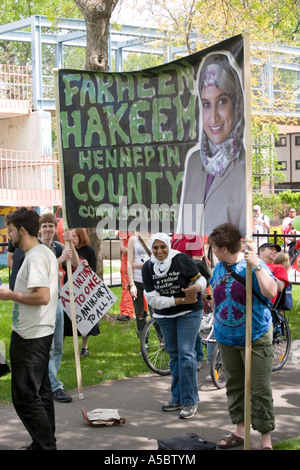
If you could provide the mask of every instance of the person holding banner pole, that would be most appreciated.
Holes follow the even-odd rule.
[[[272,317],[269,307],[270,299],[277,294],[277,281],[265,263],[259,260],[251,245],[247,243],[247,248],[243,253],[240,231],[233,225],[228,223],[217,226],[208,237],[208,242],[212,247],[213,252],[219,261],[215,267],[211,283],[213,289],[214,309],[214,326],[215,336],[220,349],[226,381],[228,407],[232,423],[236,425],[235,432],[221,439],[218,446],[224,449],[244,445],[244,410],[245,388],[245,346],[246,324],[246,291],[245,282],[247,266],[251,266],[253,297],[252,306],[251,383],[252,427],[262,434],[262,449],[272,449],[271,437],[270,433],[275,427],[271,382],[271,376],[273,363],[272,328]]]
[[[79,257],[79,261],[88,266],[95,272],[97,267],[97,260],[95,251],[91,245],[90,247],[90,240],[87,233],[85,229],[80,228],[70,229],[70,236]],[[92,328],[87,336],[82,337],[82,348],[80,352],[80,357],[86,357],[89,353],[88,344],[88,340],[90,335],[97,336],[100,332],[98,324],[92,327]],[[73,336],[72,322],[68,316],[64,312],[64,336]],[[65,263],[61,265],[66,272],[63,281],[65,285],[68,280],[68,276]],[[80,335],[79,331],[77,335]]]

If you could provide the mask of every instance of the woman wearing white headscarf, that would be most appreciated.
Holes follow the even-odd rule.
[[[195,263],[189,256],[171,248],[170,239],[165,233],[155,233],[151,239],[151,247],[152,257],[143,265],[142,272],[146,299],[154,309],[154,315],[162,332],[167,350],[170,356],[170,370],[172,377],[172,383],[171,390],[172,396],[170,401],[162,406],[162,411],[170,411],[181,409],[180,418],[191,418],[197,411],[199,399],[197,384],[197,361],[195,347],[197,337],[201,322],[203,306],[200,291],[207,287],[206,279],[201,276]]]
[[[245,155],[243,138],[244,134],[244,98],[241,78],[239,69],[230,53],[220,53],[208,55],[199,71],[198,84],[198,93],[200,110],[199,127],[199,143],[187,153],[180,207],[179,221],[177,229],[177,233],[196,233],[208,236],[215,226],[225,222],[229,222],[237,226],[244,236],[246,228],[245,203],[246,190],[245,185]],[[194,224],[193,228],[188,226],[191,220]],[[198,203],[198,213],[194,211]],[[191,210],[193,204],[194,212],[186,212]]]

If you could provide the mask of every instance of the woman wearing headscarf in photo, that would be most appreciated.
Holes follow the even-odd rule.
[[[171,248],[170,237],[163,233],[155,233],[151,239],[151,258],[143,265],[142,272],[146,300],[154,309],[153,316],[157,318],[157,322],[161,330],[170,359],[170,370],[172,378],[171,393],[171,400],[162,406],[162,411],[172,411],[181,409],[180,418],[191,418],[197,411],[199,399],[197,384],[197,361],[195,347],[197,337],[201,322],[203,305],[200,292],[207,287],[206,279],[201,276],[195,263],[189,256]]]
[[[189,151],[186,158],[180,206],[179,221],[177,229],[177,233],[199,233],[207,236],[217,224],[228,222],[233,223],[245,234],[246,223],[245,206],[246,184],[245,173],[245,153],[243,140],[244,128],[244,97],[239,69],[230,53],[213,53],[206,57],[199,71],[198,86],[200,112],[199,121],[199,143]],[[198,214],[194,209],[198,203]],[[190,222],[195,225],[189,227]]]

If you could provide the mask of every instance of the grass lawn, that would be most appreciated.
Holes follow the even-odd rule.
[[[81,361],[82,381],[84,387],[97,384],[109,380],[113,380],[145,374],[150,372],[143,359],[139,354],[139,341],[136,335],[136,321],[124,322],[116,321],[116,317],[119,313],[119,304],[118,300],[100,323],[100,335],[89,339],[90,354]],[[66,338],[64,346],[64,352],[58,376],[63,383],[66,390],[72,390],[77,388],[76,370],[74,357],[73,338]],[[11,330],[11,320],[12,302],[0,302],[0,340],[5,344],[7,361],[9,356],[8,352]],[[296,313],[295,308],[287,314],[291,330],[292,340],[300,339],[300,305]],[[0,406],[11,401],[10,375],[0,378]],[[274,448],[279,449],[300,450],[300,438],[276,444]],[[300,294],[300,286],[293,286],[293,299],[296,307]],[[112,289],[119,300],[121,295],[121,287]],[[0,271],[0,276],[5,283],[4,273]],[[81,349],[81,340],[79,336],[79,346]]]
[[[108,314],[100,322],[100,335],[95,337],[91,336],[88,344],[90,352],[88,356],[81,360],[82,382],[84,386],[94,385],[107,380],[114,380],[138,375],[150,372],[143,359],[138,353],[140,349],[139,341],[136,335],[136,320],[128,322],[120,322],[116,320],[119,310],[119,302],[117,301]],[[73,343],[73,337],[66,337],[64,345],[64,351],[62,360],[58,375],[59,380],[63,381],[65,390],[77,389],[77,383]],[[9,346],[11,331],[11,322],[12,302],[0,302],[0,341],[3,341],[5,345],[7,362],[9,363]],[[7,402],[11,402],[10,375],[0,378],[0,405]],[[121,293],[121,288],[112,288],[116,296],[120,299]],[[79,347],[81,350],[81,338],[79,337]]]

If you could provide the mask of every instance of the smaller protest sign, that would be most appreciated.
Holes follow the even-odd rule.
[[[75,310],[77,328],[82,336],[86,336],[92,328],[105,314],[116,301],[117,297],[112,292],[90,267],[81,264],[72,275]],[[71,319],[70,291],[69,282],[62,288],[60,296],[64,310]]]

